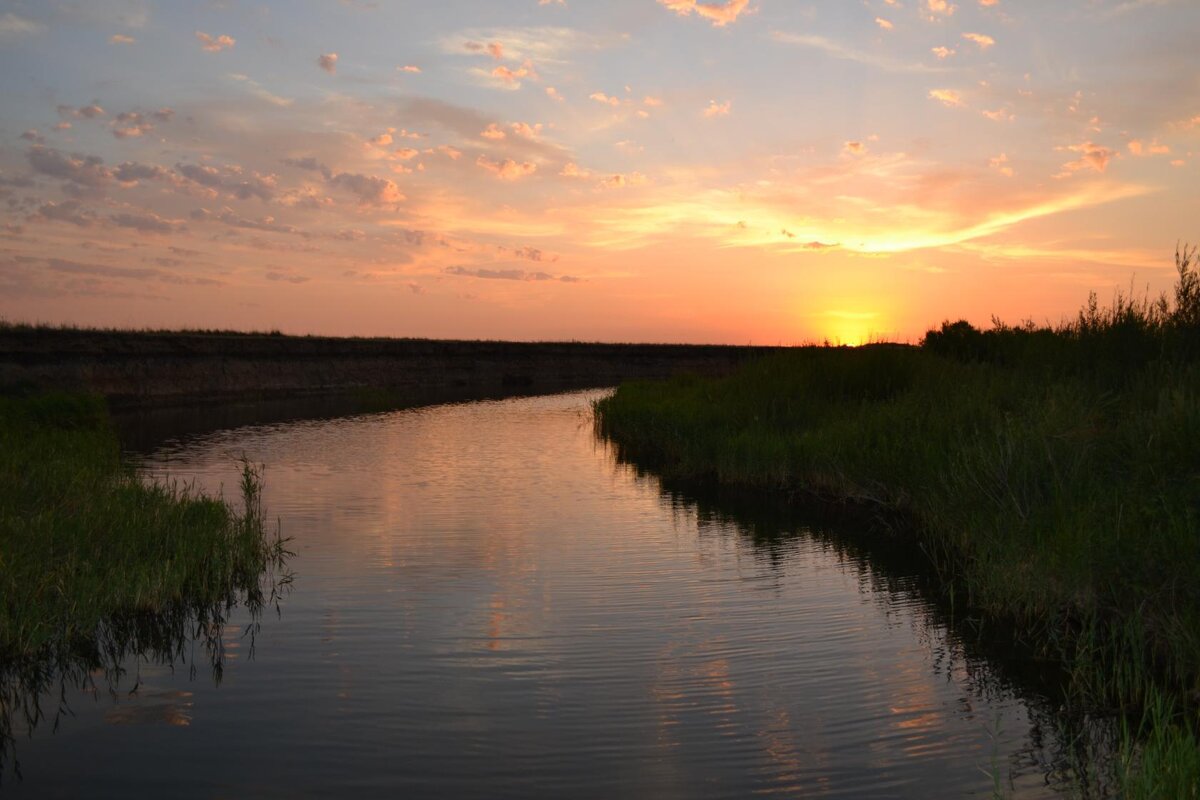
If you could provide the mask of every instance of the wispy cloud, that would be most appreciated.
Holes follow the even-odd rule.
[[[836,59],[856,62],[894,72],[930,73],[943,72],[943,68],[933,67],[925,64],[899,61],[877,52],[861,50],[820,35],[792,33],[774,30],[770,35],[771,40],[784,44],[812,48]]]

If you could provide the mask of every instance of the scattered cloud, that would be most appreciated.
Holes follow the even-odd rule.
[[[530,162],[518,162],[511,159],[505,159],[497,161],[490,159],[481,154],[477,159],[476,164],[500,179],[512,181],[531,175],[537,170],[537,165]]]
[[[319,67],[330,74],[336,74],[336,70],[339,56],[335,51],[331,53],[322,54],[317,57],[316,62]]]
[[[929,91],[928,97],[938,101],[948,107],[962,107],[966,106],[959,91],[949,89],[934,89]]]
[[[153,112],[127,111],[119,113],[111,123],[111,130],[114,137],[121,139],[141,137],[154,130],[157,124],[170,122],[174,115],[174,110],[166,107]]]
[[[1086,141],[1080,144],[1067,146],[1059,149],[1079,154],[1079,158],[1063,165],[1063,170],[1054,177],[1067,177],[1074,173],[1084,170],[1090,170],[1101,173],[1105,172],[1110,162],[1121,155],[1118,152],[1090,141]]]
[[[1138,139],[1133,139],[1128,142],[1128,149],[1132,155],[1141,157],[1159,155],[1167,155],[1171,153],[1170,147],[1155,140],[1148,142]]]
[[[995,40],[990,36],[983,34],[970,32],[962,33],[962,38],[979,46],[983,51],[995,45]]]
[[[234,38],[228,35],[213,36],[205,32],[195,31],[195,38],[200,42],[202,51],[215,53],[233,48],[236,42]]]
[[[1009,162],[1008,156],[1003,152],[997,156],[989,159],[989,167],[996,170],[1001,174],[1007,177],[1013,177],[1015,173]]]
[[[731,101],[726,101],[723,103],[719,103],[715,100],[710,100],[709,105],[704,109],[703,113],[705,117],[710,118],[729,115],[731,111]]]
[[[738,17],[747,11],[749,4],[749,0],[724,0],[724,2],[698,2],[698,0],[657,0],[660,4],[682,16],[687,16],[694,13],[698,16],[708,20],[716,27],[721,27],[737,21]]]
[[[122,34],[114,34],[108,40],[110,44],[119,45],[131,45],[136,42],[136,38]]]
[[[354,173],[343,172],[332,176],[329,180],[330,185],[344,190],[356,196],[360,204],[377,206],[398,204],[406,199],[396,183],[389,179]]]
[[[55,108],[60,116],[67,117],[93,119],[106,115],[105,110],[97,104],[93,103],[86,106],[77,108],[69,105],[59,105]]]

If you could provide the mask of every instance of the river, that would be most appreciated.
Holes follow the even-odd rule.
[[[619,461],[592,429],[593,392],[441,405],[349,417],[242,427],[167,442],[140,459],[146,473],[236,495],[238,455],[266,464],[265,506],[291,540],[294,583],[277,610],[264,615],[252,644],[238,615],[224,628],[223,678],[217,686],[207,670],[142,663],[139,683],[67,694],[71,714],[16,741],[23,780],[6,782],[2,794],[15,796],[744,798],[751,795],[845,797],[1054,796],[1065,773],[1050,700],[1011,666],[979,654],[918,590],[919,577],[881,566],[833,533],[771,514],[742,513],[661,488],[656,480]]]

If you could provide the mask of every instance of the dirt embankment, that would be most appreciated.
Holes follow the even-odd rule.
[[[371,339],[187,332],[167,333],[23,328],[0,329],[0,387],[25,386],[98,392],[118,407],[323,395],[359,391],[458,388],[531,391],[609,385],[631,378],[662,377],[685,371],[716,375],[747,358],[775,348],[698,345],[535,343],[409,339]]]

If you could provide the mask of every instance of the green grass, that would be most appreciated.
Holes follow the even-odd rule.
[[[101,401],[85,396],[51,395],[28,398],[0,397],[0,597],[0,660],[29,657],[75,638],[92,636],[104,620],[117,612],[156,611],[187,598],[201,602],[226,595],[232,586],[255,585],[281,545],[265,531],[259,500],[260,480],[254,469],[246,464],[242,488],[244,507],[240,512],[221,500],[203,496],[183,487],[144,483],[120,462],[118,445]]]
[[[114,688],[130,659],[170,664],[194,662],[190,642],[199,641],[219,681],[223,646],[220,630],[233,606],[246,605],[254,617],[291,580],[285,566],[285,542],[265,527],[261,505],[261,470],[244,463],[239,508],[180,486],[145,482],[120,461],[118,444],[102,400],[90,396],[59,394],[22,397],[0,395],[0,780],[7,762],[14,761],[15,731],[32,729],[45,718],[43,699],[58,697],[56,719],[67,712],[66,687],[90,685],[99,670]]]
[[[1200,286],[1190,250],[1179,251],[1176,296],[1134,301],[1119,295],[1109,309],[1091,300],[1075,320],[1053,328],[1027,325],[981,331],[964,322],[944,324],[926,336],[921,347],[801,348],[757,361],[724,378],[628,383],[597,405],[597,425],[625,457],[669,479],[699,481],[868,505],[910,533],[959,601],[1010,624],[1041,651],[1060,660],[1072,674],[1071,691],[1081,701],[1145,720],[1131,729],[1122,781],[1131,797],[1146,783],[1154,797],[1154,773],[1173,776],[1169,788],[1200,786],[1200,754],[1192,737],[1200,689]]]

